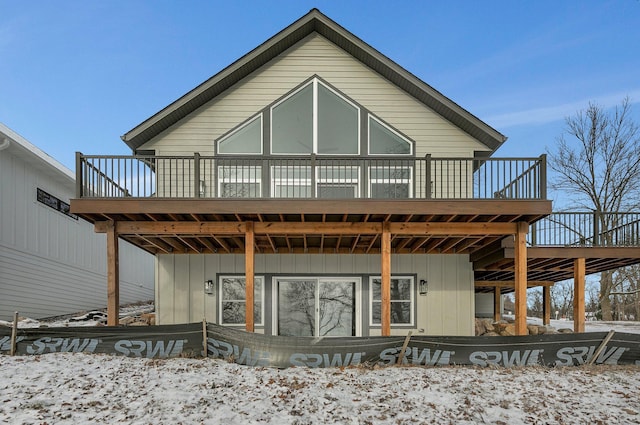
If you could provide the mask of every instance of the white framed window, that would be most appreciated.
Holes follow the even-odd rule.
[[[271,153],[286,155],[306,154],[339,155],[357,155],[361,152],[359,148],[360,132],[360,109],[353,103],[337,92],[321,82],[318,78],[313,78],[308,84],[300,88],[271,107]]]
[[[373,166],[369,168],[369,198],[377,199],[384,198],[401,198],[399,199],[411,198],[413,193],[413,167],[396,165],[390,165],[388,166]]]
[[[350,199],[359,197],[360,191],[360,166],[315,166],[315,182],[316,188],[315,197],[330,199]],[[292,198],[309,198],[313,196],[312,189],[313,184],[312,177],[313,168],[309,166],[284,165],[271,167],[271,192],[273,197]]]
[[[230,132],[217,141],[217,154],[262,154],[263,138],[263,132],[262,115],[259,114]]]
[[[312,168],[309,166],[287,165],[280,166],[271,166],[271,191],[272,197],[279,198],[310,198],[312,194],[311,188],[312,186],[311,178]]]
[[[318,166],[316,169],[316,180],[317,184],[316,193],[318,198],[337,199],[347,199],[359,197],[360,191],[360,167],[356,166]]]
[[[415,308],[414,298],[415,294],[415,279],[411,276],[395,276],[391,278],[391,326],[414,326]],[[381,326],[381,276],[370,277],[369,283],[370,303],[370,326]]]
[[[368,149],[370,155],[410,155],[414,152],[412,143],[396,131],[373,116],[369,114],[368,121],[368,134],[369,132]]]
[[[219,323],[223,325],[238,326],[244,326],[246,323],[246,281],[244,276],[219,276]],[[254,276],[254,324],[262,327],[264,314],[264,278],[261,276]]]
[[[218,167],[218,191],[219,197],[230,198],[255,198],[261,196],[261,174],[262,166],[245,166],[223,165]]]

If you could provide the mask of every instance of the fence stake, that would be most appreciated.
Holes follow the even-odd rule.
[[[207,335],[207,325],[206,318],[203,318],[202,324],[203,340],[203,349],[204,357],[208,357]]]
[[[10,345],[11,343],[10,350],[10,356],[14,356],[17,350],[16,343],[17,334],[18,312],[14,312],[14,317],[12,327],[12,331]]]
[[[398,366],[399,365],[402,363],[404,356],[404,354],[409,342],[412,335],[412,331],[409,331],[405,339],[400,353],[399,354],[397,362]]]
[[[606,345],[610,340],[613,336],[615,332],[614,330],[610,330],[609,332],[600,345],[594,353],[592,357],[587,364],[588,365],[592,365],[606,346]]]

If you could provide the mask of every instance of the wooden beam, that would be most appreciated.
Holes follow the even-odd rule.
[[[246,313],[246,331],[250,332],[254,332],[254,259],[255,261],[254,253],[255,237],[253,229],[253,222],[246,222],[245,245],[245,273],[246,301],[245,305]]]
[[[195,235],[209,234],[242,235],[245,231],[245,224],[238,222],[175,222],[171,221],[165,222],[151,222],[134,221],[130,222],[116,222],[116,231],[120,234],[133,234],[146,235],[150,234],[159,235],[182,235],[186,234]],[[106,232],[107,222],[95,222],[95,232],[100,233]]]
[[[528,224],[525,222],[519,222],[517,225],[517,231],[515,234],[515,257],[514,261],[515,265],[515,327],[516,335],[527,335],[527,322],[526,324],[527,310],[526,292],[527,290],[527,256],[526,235],[528,231]]]
[[[347,235],[370,234],[379,234],[382,229],[382,223],[342,222],[264,222],[262,223],[255,223],[254,229],[256,234],[289,235]]]
[[[135,234],[144,235],[153,234],[182,235],[186,234],[195,235],[207,234],[226,235],[242,234],[246,231],[244,222],[207,222],[161,221],[152,222],[138,221],[122,221],[116,223],[116,231],[122,235]],[[370,222],[258,222],[254,224],[254,234],[300,235],[309,234],[341,235],[380,234],[382,223]],[[436,236],[480,236],[514,234],[517,223],[411,223],[390,223],[389,231],[393,234],[398,235],[421,236],[421,235]],[[94,230],[98,233],[105,233],[108,221],[97,221]]]
[[[390,324],[391,318],[390,287],[391,263],[390,259],[391,255],[391,235],[388,222],[383,224],[381,239],[381,332],[382,336],[390,336]]]
[[[448,200],[442,199],[432,200],[410,199],[356,199],[342,200],[320,199],[243,199],[233,198],[225,199],[203,198],[198,199],[188,198],[138,198],[131,197],[107,199],[83,198],[71,200],[71,212],[75,214],[115,214],[132,213],[155,214],[245,214],[249,215],[264,214],[289,214],[294,212],[298,214],[369,214],[420,215],[426,212],[431,215],[449,215],[455,211],[457,215],[502,215],[507,212],[513,216],[524,215],[531,217],[545,215],[552,213],[552,202],[545,200],[532,200],[520,201],[491,199],[487,200]]]
[[[475,281],[474,286],[477,288],[488,288],[492,287],[509,288],[515,288],[515,281]],[[553,286],[555,282],[551,281],[536,281],[532,280],[527,282],[527,287]]]
[[[586,263],[584,258],[579,258],[574,260],[574,303],[573,310],[574,332],[585,332],[585,265]]]
[[[516,231],[516,223],[498,223],[494,222],[484,223],[473,222],[467,223],[430,223],[412,223],[390,223],[390,233],[401,235],[430,235],[441,236],[494,235],[503,235],[514,234]]]
[[[543,289],[543,325],[547,326],[550,325],[551,313],[551,286],[544,286]]]
[[[107,326],[117,326],[119,323],[119,255],[118,234],[116,231],[116,223],[109,221],[107,228],[107,302]]]
[[[609,246],[601,247],[530,247],[527,254],[529,259],[540,258],[565,259],[588,258],[613,259],[622,258],[636,258],[640,259],[640,247],[613,247]],[[505,249],[505,256],[513,258],[513,250]]]
[[[495,287],[494,288],[494,322],[499,322],[502,318],[502,304],[501,306],[502,297],[501,288],[497,286]]]

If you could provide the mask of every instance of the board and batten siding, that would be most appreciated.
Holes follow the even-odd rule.
[[[96,234],[92,225],[80,219],[75,219],[37,201],[37,188],[41,189],[67,203],[74,194],[75,186],[73,179],[60,170],[44,162],[12,141],[8,149],[0,151],[0,320],[12,320],[14,310],[26,317],[41,318],[106,307],[107,298],[106,275],[106,238],[104,234]],[[121,240],[120,249],[121,303],[152,300],[154,296],[154,257],[126,242]]]
[[[474,303],[473,272],[467,255],[417,255],[404,254],[391,256],[392,275],[416,275],[417,280],[428,279],[429,289],[427,296],[416,295],[416,317],[414,334],[423,329],[426,335],[473,335]],[[204,282],[209,279],[215,282],[219,274],[244,274],[244,256],[240,254],[219,254],[185,255],[164,254],[158,255],[156,279],[156,307],[158,323],[163,324],[197,322],[204,318],[210,322],[218,323],[218,293],[208,294],[204,293]],[[256,254],[255,259],[255,274],[315,276],[319,277],[326,273],[350,275],[380,275],[380,256],[360,254]],[[409,329],[392,329],[392,334],[405,335]],[[369,335],[379,335],[379,329],[371,328]],[[362,303],[368,303],[369,299],[363,299]],[[266,301],[272,298],[265,294]]]
[[[213,155],[213,141],[248,119],[314,75],[318,76],[412,139],[416,141],[416,157],[422,157],[428,153],[436,157],[473,157],[475,151],[489,151],[487,147],[393,84],[361,63],[320,35],[312,34],[266,64],[141,147],[140,150],[155,150],[156,155],[191,155],[195,152],[205,155]]]

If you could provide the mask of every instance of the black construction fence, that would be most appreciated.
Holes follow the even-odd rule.
[[[459,365],[498,366],[506,367],[538,365],[555,366],[570,366],[587,364],[640,365],[640,334],[606,332],[500,337],[417,336],[377,337],[302,337],[268,336],[207,323],[194,323],[181,325],[163,325],[144,327],[74,327],[18,329],[15,338],[15,355],[37,355],[59,352],[101,353],[146,358],[207,357],[226,359],[242,365],[284,368],[294,366],[317,367],[340,367],[362,365],[385,365],[400,364],[430,366]],[[9,355],[12,346],[11,328],[0,328],[0,354]]]

